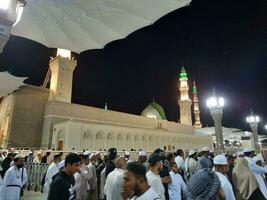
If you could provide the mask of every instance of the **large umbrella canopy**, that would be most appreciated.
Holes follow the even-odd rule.
[[[28,79],[25,77],[17,77],[12,75],[7,72],[0,72],[0,98],[9,94],[16,90],[21,86],[24,85],[24,80]]]
[[[114,40],[123,38],[132,32],[147,25],[151,24],[164,15],[174,10],[189,4],[191,0],[27,0],[21,20],[12,30],[12,34],[34,40],[49,47],[56,48],[64,48],[79,53],[85,50],[99,48],[103,48],[108,43]]]

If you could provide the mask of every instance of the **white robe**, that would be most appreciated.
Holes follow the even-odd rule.
[[[19,200],[20,198],[20,191],[23,186],[27,183],[27,173],[25,168],[22,168],[18,169],[16,166],[13,166],[9,168],[5,174],[0,192],[0,200]],[[23,178],[22,175],[22,169],[23,169]]]
[[[175,173],[171,171],[170,174],[172,182],[168,184],[169,199],[172,200],[181,200],[184,193],[186,193],[187,188],[185,182],[184,183],[183,179],[180,174],[175,174]]]
[[[159,175],[155,174],[151,171],[149,170],[146,174],[146,176],[148,183],[153,189],[158,194],[162,200],[165,200],[165,190],[160,177]]]
[[[115,170],[108,174],[104,188],[104,192],[107,198],[105,199],[110,200],[123,200],[123,199],[121,195],[123,183],[124,170],[116,168],[115,169]]]
[[[49,188],[51,183],[52,183],[52,179],[54,175],[58,173],[59,169],[58,171],[58,167],[57,164],[53,162],[48,168],[47,171],[45,179],[44,190],[43,188],[44,195],[44,199],[46,200],[48,197]]]
[[[225,198],[225,200],[234,200],[236,199],[234,195],[233,189],[231,184],[227,178],[226,176],[219,172],[215,172],[216,174],[219,178],[221,185],[222,188],[224,192]]]
[[[105,199],[104,188],[105,183],[106,179],[106,175],[105,171],[106,173],[106,168],[104,168],[101,172],[101,177],[100,186],[100,190],[99,199],[101,200]]]

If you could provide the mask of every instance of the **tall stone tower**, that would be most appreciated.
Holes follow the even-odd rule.
[[[179,77],[180,83],[179,87],[180,93],[180,98],[178,102],[178,103],[180,107],[180,123],[183,124],[188,125],[192,125],[192,121],[191,108],[192,103],[189,97],[188,90],[189,92],[189,87],[187,81],[188,81],[188,77],[186,71],[184,67],[182,67],[181,72]]]
[[[198,91],[194,80],[193,85],[193,109],[195,121],[194,126],[196,128],[201,128],[202,126],[200,118],[200,111],[199,104],[198,95]]]
[[[58,49],[58,53],[56,57],[51,60],[49,64],[51,71],[51,76],[50,89],[49,100],[61,101],[62,102],[71,103],[72,87],[73,72],[77,64],[76,60],[71,59],[71,52],[67,50],[62,49]]]

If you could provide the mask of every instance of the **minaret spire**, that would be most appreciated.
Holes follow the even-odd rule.
[[[195,121],[194,126],[196,128],[201,128],[202,126],[200,118],[200,111],[199,104],[198,95],[198,91],[194,80],[193,83],[193,90],[192,88],[193,92],[193,109]]]
[[[188,80],[188,76],[184,66],[183,64],[179,76],[180,85],[179,83],[180,97],[178,103],[180,107],[180,123],[183,124],[188,125],[192,125],[192,121],[191,108],[192,103],[189,97],[188,90],[189,92],[189,87],[187,82]]]

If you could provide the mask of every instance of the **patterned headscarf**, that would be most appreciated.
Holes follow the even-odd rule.
[[[188,196],[189,200],[212,200],[216,199],[216,196],[218,192],[221,187],[221,185],[218,177],[214,172],[209,169],[202,169],[192,176],[188,184],[188,191],[189,189]]]

